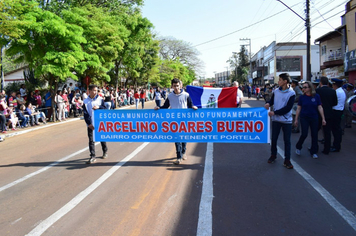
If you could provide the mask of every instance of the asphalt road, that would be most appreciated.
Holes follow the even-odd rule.
[[[187,149],[188,159],[178,166],[172,164],[175,159],[175,149],[173,143],[109,143],[109,159],[100,159],[93,165],[84,164],[89,156],[85,123],[81,119],[54,125],[48,125],[44,128],[7,138],[0,146],[0,235],[220,235],[356,235],[356,167],[355,150],[356,126],[345,131],[341,152],[327,155],[320,154],[318,159],[312,159],[304,148],[300,157],[296,156],[294,146],[300,134],[292,134],[292,161],[296,168],[291,171],[283,167],[283,159],[279,155],[275,164],[267,164],[270,152],[270,144],[205,144],[189,143]],[[244,101],[244,107],[262,106],[263,102],[252,99]],[[280,136],[279,150],[283,154],[283,143]],[[100,145],[96,145],[97,156],[101,155]],[[145,105],[146,109],[153,108],[152,102]],[[209,175],[213,179],[209,188]],[[309,138],[305,144],[307,148]]]

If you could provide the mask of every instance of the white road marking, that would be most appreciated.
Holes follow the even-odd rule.
[[[49,217],[43,221],[30,232],[26,235],[41,235],[50,227],[62,217],[72,210],[75,207],[91,193],[103,183],[112,175],[122,166],[136,155],[146,147],[150,143],[146,142],[141,145],[129,155],[127,156],[121,161],[111,168],[105,173],[97,180],[87,188],[80,193],[69,202],[56,212]]]
[[[295,162],[293,162],[294,169],[321,195],[324,199],[341,217],[356,231],[356,217],[339,202],[324,188],[310,175],[300,166]],[[280,148],[277,146],[278,153],[284,158],[284,151]]]
[[[197,232],[197,236],[207,236],[212,235],[212,213],[213,191],[213,143],[207,143],[207,147],[204,170],[203,179],[202,193],[201,198],[199,210],[199,214]]]
[[[26,180],[43,172],[54,166],[55,166],[66,160],[71,158],[83,152],[88,150],[88,147],[85,148],[80,150],[65,157],[57,161],[52,163],[47,166],[36,171],[21,178],[8,184],[4,186],[0,187],[0,192],[16,185]],[[96,145],[100,143],[98,142],[94,144]]]
[[[13,225],[22,220],[22,217],[12,222],[11,225]]]

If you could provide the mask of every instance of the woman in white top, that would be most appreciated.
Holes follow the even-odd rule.
[[[58,89],[57,94],[55,98],[55,101],[57,105],[58,115],[58,119],[59,121],[66,120],[65,117],[64,107],[65,103],[63,102],[65,102],[62,96],[62,92],[63,91],[59,90]]]

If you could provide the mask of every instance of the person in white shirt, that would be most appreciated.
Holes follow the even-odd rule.
[[[332,79],[333,83],[333,88],[336,92],[338,102],[337,105],[332,107],[333,111],[333,115],[332,119],[331,130],[334,137],[333,145],[330,150],[330,152],[339,152],[341,148],[342,137],[342,133],[341,124],[344,107],[344,106],[346,99],[346,95],[342,87],[342,85],[343,81],[339,79]]]
[[[243,94],[241,90],[239,88],[239,83],[236,81],[233,82],[233,87],[237,87],[237,107],[241,107],[242,103]]]
[[[24,84],[22,84],[20,89],[21,97],[26,97],[27,95],[27,91]]]
[[[96,161],[95,150],[95,144],[93,136],[94,128],[94,110],[99,109],[106,109],[105,104],[103,98],[98,95],[98,87],[95,85],[89,85],[89,95],[83,102],[83,109],[84,119],[86,123],[87,127],[87,131],[89,140],[89,147],[90,157],[88,161],[87,160],[87,164],[91,164],[95,162]],[[101,143],[103,154],[102,159],[106,159],[108,156],[107,152],[108,150],[106,142],[101,142]]]

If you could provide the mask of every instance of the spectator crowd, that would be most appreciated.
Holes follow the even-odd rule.
[[[11,130],[15,130],[47,123],[47,122],[56,120],[60,122],[65,121],[70,117],[78,117],[83,115],[83,102],[88,96],[86,89],[75,84],[70,83],[64,85],[61,90],[56,91],[52,105],[52,101],[53,96],[49,90],[45,91],[36,90],[34,91],[28,91],[23,83],[18,91],[12,91],[7,94],[3,89],[0,94],[0,133],[6,133]],[[137,110],[140,104],[143,110],[146,101],[155,100],[158,102],[161,98],[165,99],[171,90],[166,88],[162,89],[146,89],[142,88],[134,89],[130,88],[128,89],[122,88],[117,90],[109,86],[105,87],[99,87],[98,95],[103,97],[107,109],[113,109],[124,106],[135,105]]]

